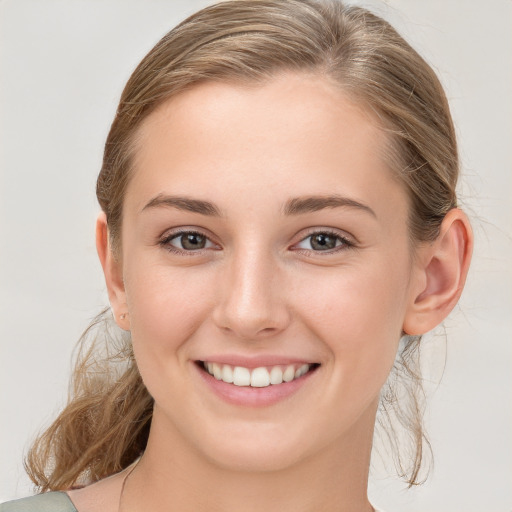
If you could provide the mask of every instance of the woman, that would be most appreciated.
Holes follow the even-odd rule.
[[[418,481],[423,445],[417,377],[413,363],[422,335],[441,323],[460,298],[470,260],[473,238],[467,217],[457,206],[455,191],[458,172],[457,145],[446,99],[434,72],[387,23],[364,10],[329,1],[240,0],[221,3],[200,11],[166,35],[139,65],[126,86],[108,138],[96,192],[103,211],[97,221],[97,243],[115,323],[130,336],[123,337],[121,370],[95,362],[95,353],[86,350],[77,367],[74,398],[29,454],[28,470],[41,491],[59,491],[4,505],[1,510],[40,510],[44,503],[56,510],[100,511],[175,510],[373,510],[366,492],[375,419],[380,402],[384,419],[392,414],[397,392],[393,386],[381,391],[401,367],[408,382],[412,414],[402,414],[407,397],[399,396],[398,419],[406,424],[416,445],[407,477],[411,485]]]

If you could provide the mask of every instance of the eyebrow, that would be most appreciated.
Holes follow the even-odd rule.
[[[377,219],[377,216],[373,210],[368,206],[353,199],[337,195],[331,195],[327,196],[309,196],[294,198],[287,201],[284,207],[284,215],[297,215],[314,212],[329,208],[347,207],[359,209],[370,214]]]
[[[315,212],[329,208],[348,207],[358,209],[368,213],[377,218],[376,214],[370,207],[353,199],[337,195],[330,195],[328,196],[306,196],[289,199],[285,204],[283,210],[284,215],[291,216]],[[194,199],[184,196],[174,196],[159,194],[148,202],[144,207],[142,211],[153,208],[162,207],[169,207],[200,214],[208,216],[221,217],[221,212],[217,206],[210,202],[205,200]]]
[[[152,208],[161,207],[170,207],[203,215],[219,217],[221,216],[220,210],[212,203],[208,201],[195,199],[183,196],[172,196],[161,194],[150,200],[144,207],[142,211]]]

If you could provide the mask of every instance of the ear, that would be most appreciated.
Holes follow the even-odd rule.
[[[114,257],[110,243],[106,215],[102,211],[97,218],[96,227],[96,246],[98,254],[103,270],[107,287],[109,299],[116,323],[124,330],[130,330],[128,312],[122,270],[122,263]]]
[[[404,321],[403,330],[406,334],[415,335],[423,334],[431,330],[438,325],[446,318],[460,298],[465,282],[470,262],[473,245],[473,235],[468,218],[461,210],[454,208],[447,213],[441,225],[438,238],[432,244],[426,244],[418,249],[417,264],[414,269],[412,293]]]

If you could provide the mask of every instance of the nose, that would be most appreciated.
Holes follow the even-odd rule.
[[[216,305],[213,314],[213,320],[220,329],[246,340],[256,340],[273,336],[286,329],[290,321],[290,316],[286,299],[286,288],[281,277],[282,271],[269,253],[263,250],[252,249],[236,255],[225,265],[220,293],[220,299]]]

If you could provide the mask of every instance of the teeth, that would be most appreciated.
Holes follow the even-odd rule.
[[[277,366],[273,367],[270,373],[270,384],[274,385],[283,383],[283,373],[281,368]]]
[[[261,367],[253,370],[251,374],[251,380],[250,382],[252,387],[266,387],[270,385],[270,376],[268,371],[265,367]]]
[[[293,365],[288,365],[283,373],[283,381],[288,382],[292,381],[294,379],[295,375],[295,369]]]
[[[251,374],[248,368],[241,367],[235,367],[233,373],[233,384],[237,386],[249,386],[251,382]]]
[[[226,364],[222,365],[217,363],[205,362],[202,364],[206,370],[218,380],[221,380],[227,383],[231,383],[237,386],[266,387],[270,385],[277,385],[286,382],[290,382],[295,379],[299,378],[309,371],[311,365],[305,364],[298,367],[292,364],[285,367],[277,366],[271,367],[270,371],[265,367],[259,367],[252,370],[241,366],[234,367]]]
[[[295,371],[295,378],[298,378],[305,374],[308,370],[309,369],[309,365],[308,364],[304,364]]]
[[[222,376],[222,370],[220,366],[218,364],[214,363],[213,364],[213,373],[214,377],[218,380],[221,380]]]
[[[233,383],[233,370],[231,366],[227,365],[223,365],[222,372],[222,380],[227,383]]]

